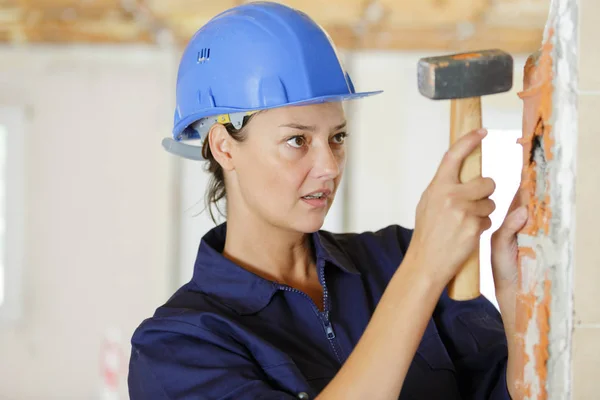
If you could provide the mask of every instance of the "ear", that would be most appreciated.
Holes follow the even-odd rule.
[[[234,169],[234,167],[231,153],[232,139],[226,129],[222,124],[216,123],[211,128],[208,134],[209,145],[213,156],[225,171],[229,171]]]

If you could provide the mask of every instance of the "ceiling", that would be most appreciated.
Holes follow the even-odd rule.
[[[542,41],[543,30],[547,18],[550,0],[282,0],[281,2],[306,12],[325,28],[339,47],[357,49],[438,50],[470,50],[486,48],[500,48],[515,53],[530,53],[538,49]],[[21,43],[147,43],[161,45],[184,45],[197,29],[220,11],[245,2],[244,0],[0,0],[0,42]]]

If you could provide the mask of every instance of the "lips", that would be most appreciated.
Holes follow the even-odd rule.
[[[331,194],[331,190],[327,189],[321,189],[312,192],[300,198],[302,201],[307,204],[314,208],[318,209],[327,208],[328,204],[328,198]]]
[[[312,192],[302,197],[302,199],[309,200],[322,200],[327,198],[331,194],[331,190],[327,189],[321,189]]]

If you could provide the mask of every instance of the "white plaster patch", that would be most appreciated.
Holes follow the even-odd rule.
[[[551,274],[552,284],[552,292],[550,321],[548,373],[547,385],[548,399],[571,400],[571,346],[573,319],[573,298],[572,276],[574,265],[575,201],[576,158],[578,123],[577,100],[577,54],[578,48],[577,35],[578,13],[577,0],[553,0],[551,6],[554,16],[552,25],[554,29],[553,45],[554,83],[552,134],[555,141],[553,148],[554,158],[549,167],[549,176],[554,185],[550,192],[550,202],[552,206],[551,237],[556,246],[553,257],[549,258],[546,266]]]
[[[551,6],[551,25],[554,30],[553,45],[554,91],[552,105],[552,135],[555,142],[552,150],[554,157],[548,169],[551,184],[550,193],[550,203],[552,207],[551,234],[552,240],[555,244],[552,257],[547,257],[546,264],[552,279],[552,292],[550,320],[548,375],[546,386],[549,400],[557,399],[566,400],[571,399],[571,345],[573,321],[573,286],[575,215],[575,190],[578,118],[577,107],[577,18],[578,14],[577,0],[553,0]]]
[[[538,367],[536,364],[536,348],[540,343],[540,338],[541,332],[538,324],[539,312],[539,306],[545,302],[545,287],[544,287],[548,266],[556,256],[556,245],[550,237],[542,235],[538,236],[533,236],[522,234],[518,238],[520,247],[528,247],[534,249],[536,256],[532,258],[528,256],[523,257],[521,265],[522,269],[522,285],[520,289],[523,293],[532,293],[535,297],[535,302],[532,306],[533,308],[532,317],[529,321],[525,334],[525,352],[527,356],[527,361],[524,367],[524,381],[529,384],[531,397],[525,397],[525,399],[537,400],[544,387],[544,382],[540,381],[540,377],[538,373]]]
[[[545,389],[549,400],[571,400],[571,345],[573,321],[573,298],[572,276],[574,265],[575,199],[576,157],[578,124],[577,99],[577,15],[577,0],[552,0],[548,22],[544,34],[544,44],[552,32],[553,85],[552,116],[549,122],[551,126],[552,156],[545,167],[548,180],[549,205],[551,212],[550,229],[548,238],[541,233],[536,236],[518,235],[519,246],[534,249],[535,258],[525,257],[522,262],[523,285],[521,289],[526,293],[534,293],[536,298],[533,314],[525,333],[525,350],[528,360],[524,372],[525,382],[530,385],[530,399],[537,399],[542,391],[535,363],[535,346],[539,343],[540,335],[538,323],[538,305],[544,302],[544,280],[549,277],[551,283],[549,349],[547,368],[548,373]]]

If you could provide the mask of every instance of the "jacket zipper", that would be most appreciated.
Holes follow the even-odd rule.
[[[319,279],[324,291],[323,299],[324,305],[324,312],[320,312],[314,302],[306,293],[286,285],[279,285],[279,289],[300,294],[308,299],[313,308],[313,309],[318,316],[325,330],[326,336],[330,344],[339,363],[341,364],[342,360],[336,348],[334,341],[336,336],[329,318],[329,309],[327,288],[324,279],[324,266],[319,267]]]
[[[324,272],[324,263],[320,262],[317,267],[319,271],[319,279],[324,291],[323,296],[323,307],[324,311],[322,314],[327,336],[330,341],[331,345],[338,360],[341,365],[342,359],[338,353],[333,339],[335,339],[335,333],[329,318],[329,303],[327,286],[325,281]]]

